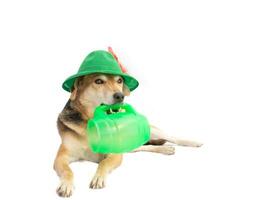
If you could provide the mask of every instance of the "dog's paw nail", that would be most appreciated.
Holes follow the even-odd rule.
[[[59,186],[56,191],[59,196],[62,197],[70,197],[72,194],[74,187],[72,183],[65,182],[61,182]]]
[[[105,180],[103,176],[95,176],[92,180],[89,186],[90,188],[95,189],[100,189],[105,187]]]

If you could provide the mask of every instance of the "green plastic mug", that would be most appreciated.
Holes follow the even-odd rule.
[[[149,140],[150,136],[150,127],[147,119],[142,115],[136,112],[131,105],[127,104],[115,104],[113,105],[102,105],[97,107],[94,113],[93,119],[89,120],[87,126],[88,145],[94,153],[122,153],[131,151],[136,148],[144,144]]]

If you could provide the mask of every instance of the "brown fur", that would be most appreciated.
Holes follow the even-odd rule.
[[[86,125],[88,120],[92,118],[95,107],[102,103],[109,104],[114,104],[113,94],[117,92],[121,92],[127,97],[130,93],[129,89],[122,83],[117,82],[122,77],[102,74],[93,74],[78,78],[75,82],[70,98],[62,111],[59,115],[57,122],[58,129],[62,142],[60,146],[54,162],[54,168],[60,179],[60,184],[56,192],[63,197],[68,197],[72,195],[73,187],[73,173],[69,166],[70,163],[75,161],[84,160],[99,163],[97,170],[89,186],[89,187],[94,189],[103,188],[105,185],[105,180],[108,174],[109,173],[120,165],[122,161],[122,154],[95,154],[89,149],[86,134]],[[174,147],[164,146],[162,147],[158,146],[154,147],[153,145],[162,145],[167,141],[175,143],[180,145],[199,146],[199,144],[193,142],[180,140],[165,136],[160,136],[160,130],[155,127],[152,127],[152,140],[148,142],[148,146],[143,146],[133,151],[147,151],[161,153],[170,155],[174,153]],[[105,81],[105,84],[98,84],[94,81],[101,79]]]
[[[162,145],[166,143],[166,140],[162,139],[152,139],[145,144],[146,145]]]

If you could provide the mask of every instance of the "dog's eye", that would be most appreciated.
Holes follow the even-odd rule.
[[[100,79],[96,79],[95,82],[97,84],[103,84],[104,82],[104,81]]]
[[[117,82],[120,84],[123,82],[123,79],[120,78],[120,80],[119,78]]]

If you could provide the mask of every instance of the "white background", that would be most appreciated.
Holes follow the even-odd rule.
[[[102,1],[36,1],[0,1],[0,100],[1,104],[0,117],[1,126],[0,149],[1,158],[0,171],[0,199],[59,199],[55,192],[59,180],[51,167],[60,141],[56,128],[56,119],[70,95],[60,87],[64,79],[75,72],[86,55],[93,50],[104,49],[111,45],[131,74],[140,81],[140,86],[127,100],[150,119],[150,121],[163,129],[169,134],[203,142],[204,146],[199,149],[178,147],[175,157],[146,153],[129,154],[125,156],[123,164],[108,177],[106,189],[100,190],[89,190],[88,185],[96,169],[96,164],[86,162],[72,164],[75,176],[76,189],[72,199],[223,199],[268,199],[269,169],[268,160],[269,108],[268,81],[269,47],[269,8],[266,1],[231,0],[221,1],[208,0],[202,1]]]

